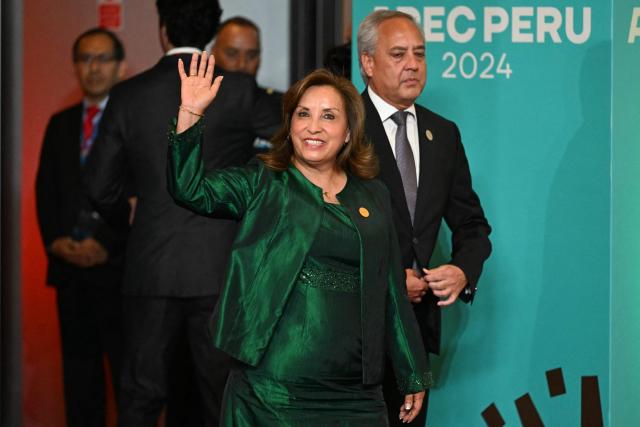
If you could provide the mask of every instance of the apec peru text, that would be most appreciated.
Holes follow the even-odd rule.
[[[459,43],[468,43],[479,38],[486,43],[497,41],[510,41],[514,43],[563,43],[582,44],[588,41],[591,34],[592,22],[592,12],[591,7],[576,8],[572,7],[559,8],[553,7],[530,7],[526,6],[506,8],[500,7],[485,7],[479,12],[467,6],[458,6],[448,9],[441,6],[426,6],[421,9],[406,5],[395,8],[412,16],[423,26],[426,42],[443,42],[450,40]],[[376,7],[376,9],[387,9],[387,7]]]

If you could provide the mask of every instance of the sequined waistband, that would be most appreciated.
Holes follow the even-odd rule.
[[[360,282],[358,273],[352,273],[330,269],[323,269],[306,263],[301,270],[298,277],[298,283],[300,283],[315,288],[344,292],[351,293],[355,293],[359,292],[359,286]]]

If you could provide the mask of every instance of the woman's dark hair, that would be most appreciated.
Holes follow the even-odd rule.
[[[188,46],[203,49],[211,41],[215,34],[219,24],[222,11],[217,0],[156,0],[156,4],[159,17],[160,26],[165,26],[168,39],[173,46],[178,47]]]
[[[283,125],[271,140],[273,147],[270,151],[258,156],[270,169],[281,171],[285,170],[289,167],[293,154],[293,147],[289,137],[292,116],[305,92],[313,86],[330,86],[337,90],[343,101],[347,115],[348,126],[350,133],[349,141],[338,154],[336,161],[338,167],[359,177],[367,179],[374,178],[378,172],[378,162],[371,144],[365,142],[364,122],[365,118],[364,106],[359,93],[350,81],[342,77],[336,75],[325,69],[320,69],[312,72],[292,86],[283,96]]]

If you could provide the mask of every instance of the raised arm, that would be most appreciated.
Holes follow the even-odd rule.
[[[193,54],[188,76],[185,70],[183,62],[179,59],[178,70],[181,81],[181,98],[175,132],[169,134],[169,148],[167,178],[168,191],[177,203],[197,213],[237,219],[241,218],[252,197],[258,175],[258,166],[253,166],[205,171],[202,156],[202,144],[204,124],[203,119],[205,110],[214,100],[222,82],[222,76],[213,78],[214,58],[203,52],[200,56]]]

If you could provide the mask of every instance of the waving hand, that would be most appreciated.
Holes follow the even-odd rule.
[[[184,63],[180,58],[178,61],[178,70],[181,82],[181,103],[178,116],[177,133],[182,132],[191,126],[203,116],[205,110],[215,98],[220,87],[223,77],[218,75],[214,81],[213,74],[215,60],[213,55],[209,56],[204,50],[200,55],[193,53],[188,75],[185,71]]]

